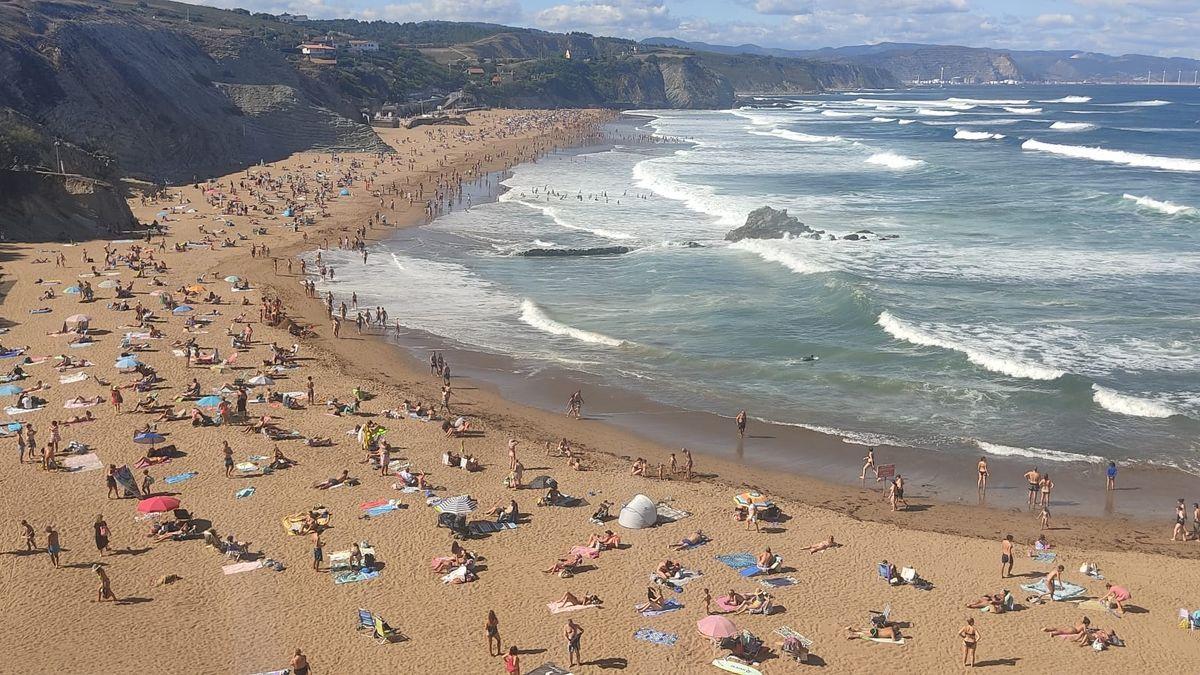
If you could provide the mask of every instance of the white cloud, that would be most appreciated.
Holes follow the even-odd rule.
[[[522,15],[522,9],[518,0],[422,0],[418,2],[411,2],[387,4],[377,10],[378,18],[399,21],[443,20],[454,21],[499,22],[517,21]]]
[[[1036,17],[1034,22],[1037,26],[1050,28],[1069,27],[1075,25],[1075,16],[1067,14],[1041,14]]]
[[[753,5],[754,10],[759,13],[769,15],[799,15],[811,13],[813,10],[813,0],[756,0]]]
[[[559,30],[614,31],[618,34],[639,34],[676,28],[680,22],[671,15],[663,0],[589,0],[584,2],[566,3],[551,6],[537,13],[534,17],[535,24],[543,28]]]

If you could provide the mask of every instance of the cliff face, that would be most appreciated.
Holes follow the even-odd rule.
[[[665,93],[666,107],[690,109],[720,109],[732,107],[734,100],[734,88],[728,78],[705,66],[701,60],[695,57],[684,57],[680,58],[662,58],[658,60]]]
[[[1021,78],[1021,72],[1009,54],[993,50],[956,47],[931,46],[913,50],[900,50],[862,57],[858,60],[885,69],[904,81],[936,79],[944,75],[947,80],[955,78],[982,82]]]
[[[706,65],[726,78],[738,93],[786,94],[816,92],[832,89],[867,88],[886,88],[898,86],[899,82],[890,72],[876,67],[859,65],[751,55],[726,55],[702,52],[699,56]]]

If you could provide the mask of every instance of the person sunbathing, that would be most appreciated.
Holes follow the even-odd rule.
[[[180,409],[177,411],[168,407],[155,421],[159,422],[178,421],[190,417],[185,409]]]
[[[1032,557],[1041,552],[1051,550],[1052,546],[1046,539],[1045,535],[1041,534],[1038,538],[1032,545],[1027,554]]]
[[[1006,600],[1009,596],[1007,590],[991,595],[985,595],[973,602],[966,605],[967,608],[976,609],[986,609],[993,613],[1004,613],[1006,610]]]
[[[79,406],[96,405],[103,401],[99,395],[91,398],[85,398],[81,396],[77,396],[70,399],[65,404],[72,406]]]
[[[635,605],[635,610],[639,612],[654,611],[661,611],[665,609],[666,599],[664,594],[660,588],[655,586],[651,586],[647,588],[647,602]]]
[[[350,478],[348,470],[344,470],[340,476],[331,478],[313,485],[314,488],[323,490],[332,488],[341,485],[353,483],[354,479]]]
[[[897,640],[902,637],[899,628],[893,625],[887,625],[883,626],[873,626],[866,630],[858,630],[851,627],[846,627],[847,639],[868,639]]]
[[[655,575],[659,580],[667,581],[672,579],[682,572],[682,566],[676,562],[666,559],[655,569]]]
[[[620,537],[611,530],[606,530],[604,535],[591,534],[586,545],[587,547],[597,551],[610,550],[619,548],[621,541]]]
[[[737,614],[746,613],[760,613],[765,614],[770,613],[773,603],[772,597],[763,590],[759,590],[755,594],[751,596],[733,612]]]
[[[85,412],[85,414],[81,416],[78,415],[69,417],[69,418],[62,422],[62,424],[67,425],[86,422],[90,422],[95,420],[90,410]]]
[[[670,544],[669,547],[674,550],[684,550],[707,542],[710,539],[700,530],[697,531],[680,540],[678,543]]]
[[[1117,636],[1114,630],[1095,628],[1091,628],[1072,640],[1084,647],[1091,646],[1095,643],[1100,643],[1101,647],[1112,644],[1118,644]]]
[[[834,541],[834,536],[830,535],[828,539],[825,541],[814,544],[807,548],[810,554],[820,552],[831,548],[840,547],[840,545]]]
[[[273,457],[270,467],[273,469],[278,469],[287,468],[299,463],[296,461],[286,457],[281,451],[278,446],[274,446]]]
[[[730,588],[726,595],[722,598],[718,598],[718,601],[723,603],[728,609],[727,611],[736,612],[749,601],[750,596],[743,595]]]
[[[1042,628],[1042,632],[1050,634],[1051,637],[1066,636],[1071,636],[1076,637],[1086,634],[1091,624],[1090,620],[1085,615],[1081,621],[1073,626],[1067,627],[1046,627]]]
[[[563,558],[558,559],[552,567],[542,572],[547,573],[560,573],[564,571],[569,571],[582,563],[582,557],[578,554],[571,554]]]
[[[756,556],[756,565],[758,570],[762,573],[769,572],[776,563],[776,557],[769,547]]]
[[[597,595],[591,594],[585,594],[582,600],[569,591],[566,591],[557,603],[561,607],[586,606],[598,606],[602,604],[602,600]]]
[[[193,408],[190,416],[191,420],[192,426],[196,427],[201,426],[212,426],[214,423],[213,418],[204,413],[197,408]]]

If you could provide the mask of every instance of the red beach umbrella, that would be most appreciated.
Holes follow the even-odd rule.
[[[180,506],[180,501],[174,497],[166,496],[156,496],[140,500],[137,507],[139,512],[146,513],[164,512],[173,510]]]
[[[697,623],[697,627],[700,634],[713,639],[717,639],[731,637],[737,634],[737,629],[731,621],[723,616],[714,615],[710,615],[700,619]]]

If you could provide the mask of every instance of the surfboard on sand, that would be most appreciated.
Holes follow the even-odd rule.
[[[741,675],[762,675],[759,670],[747,664],[723,658],[719,658],[712,661],[713,665],[720,669],[728,672],[737,673]]]

